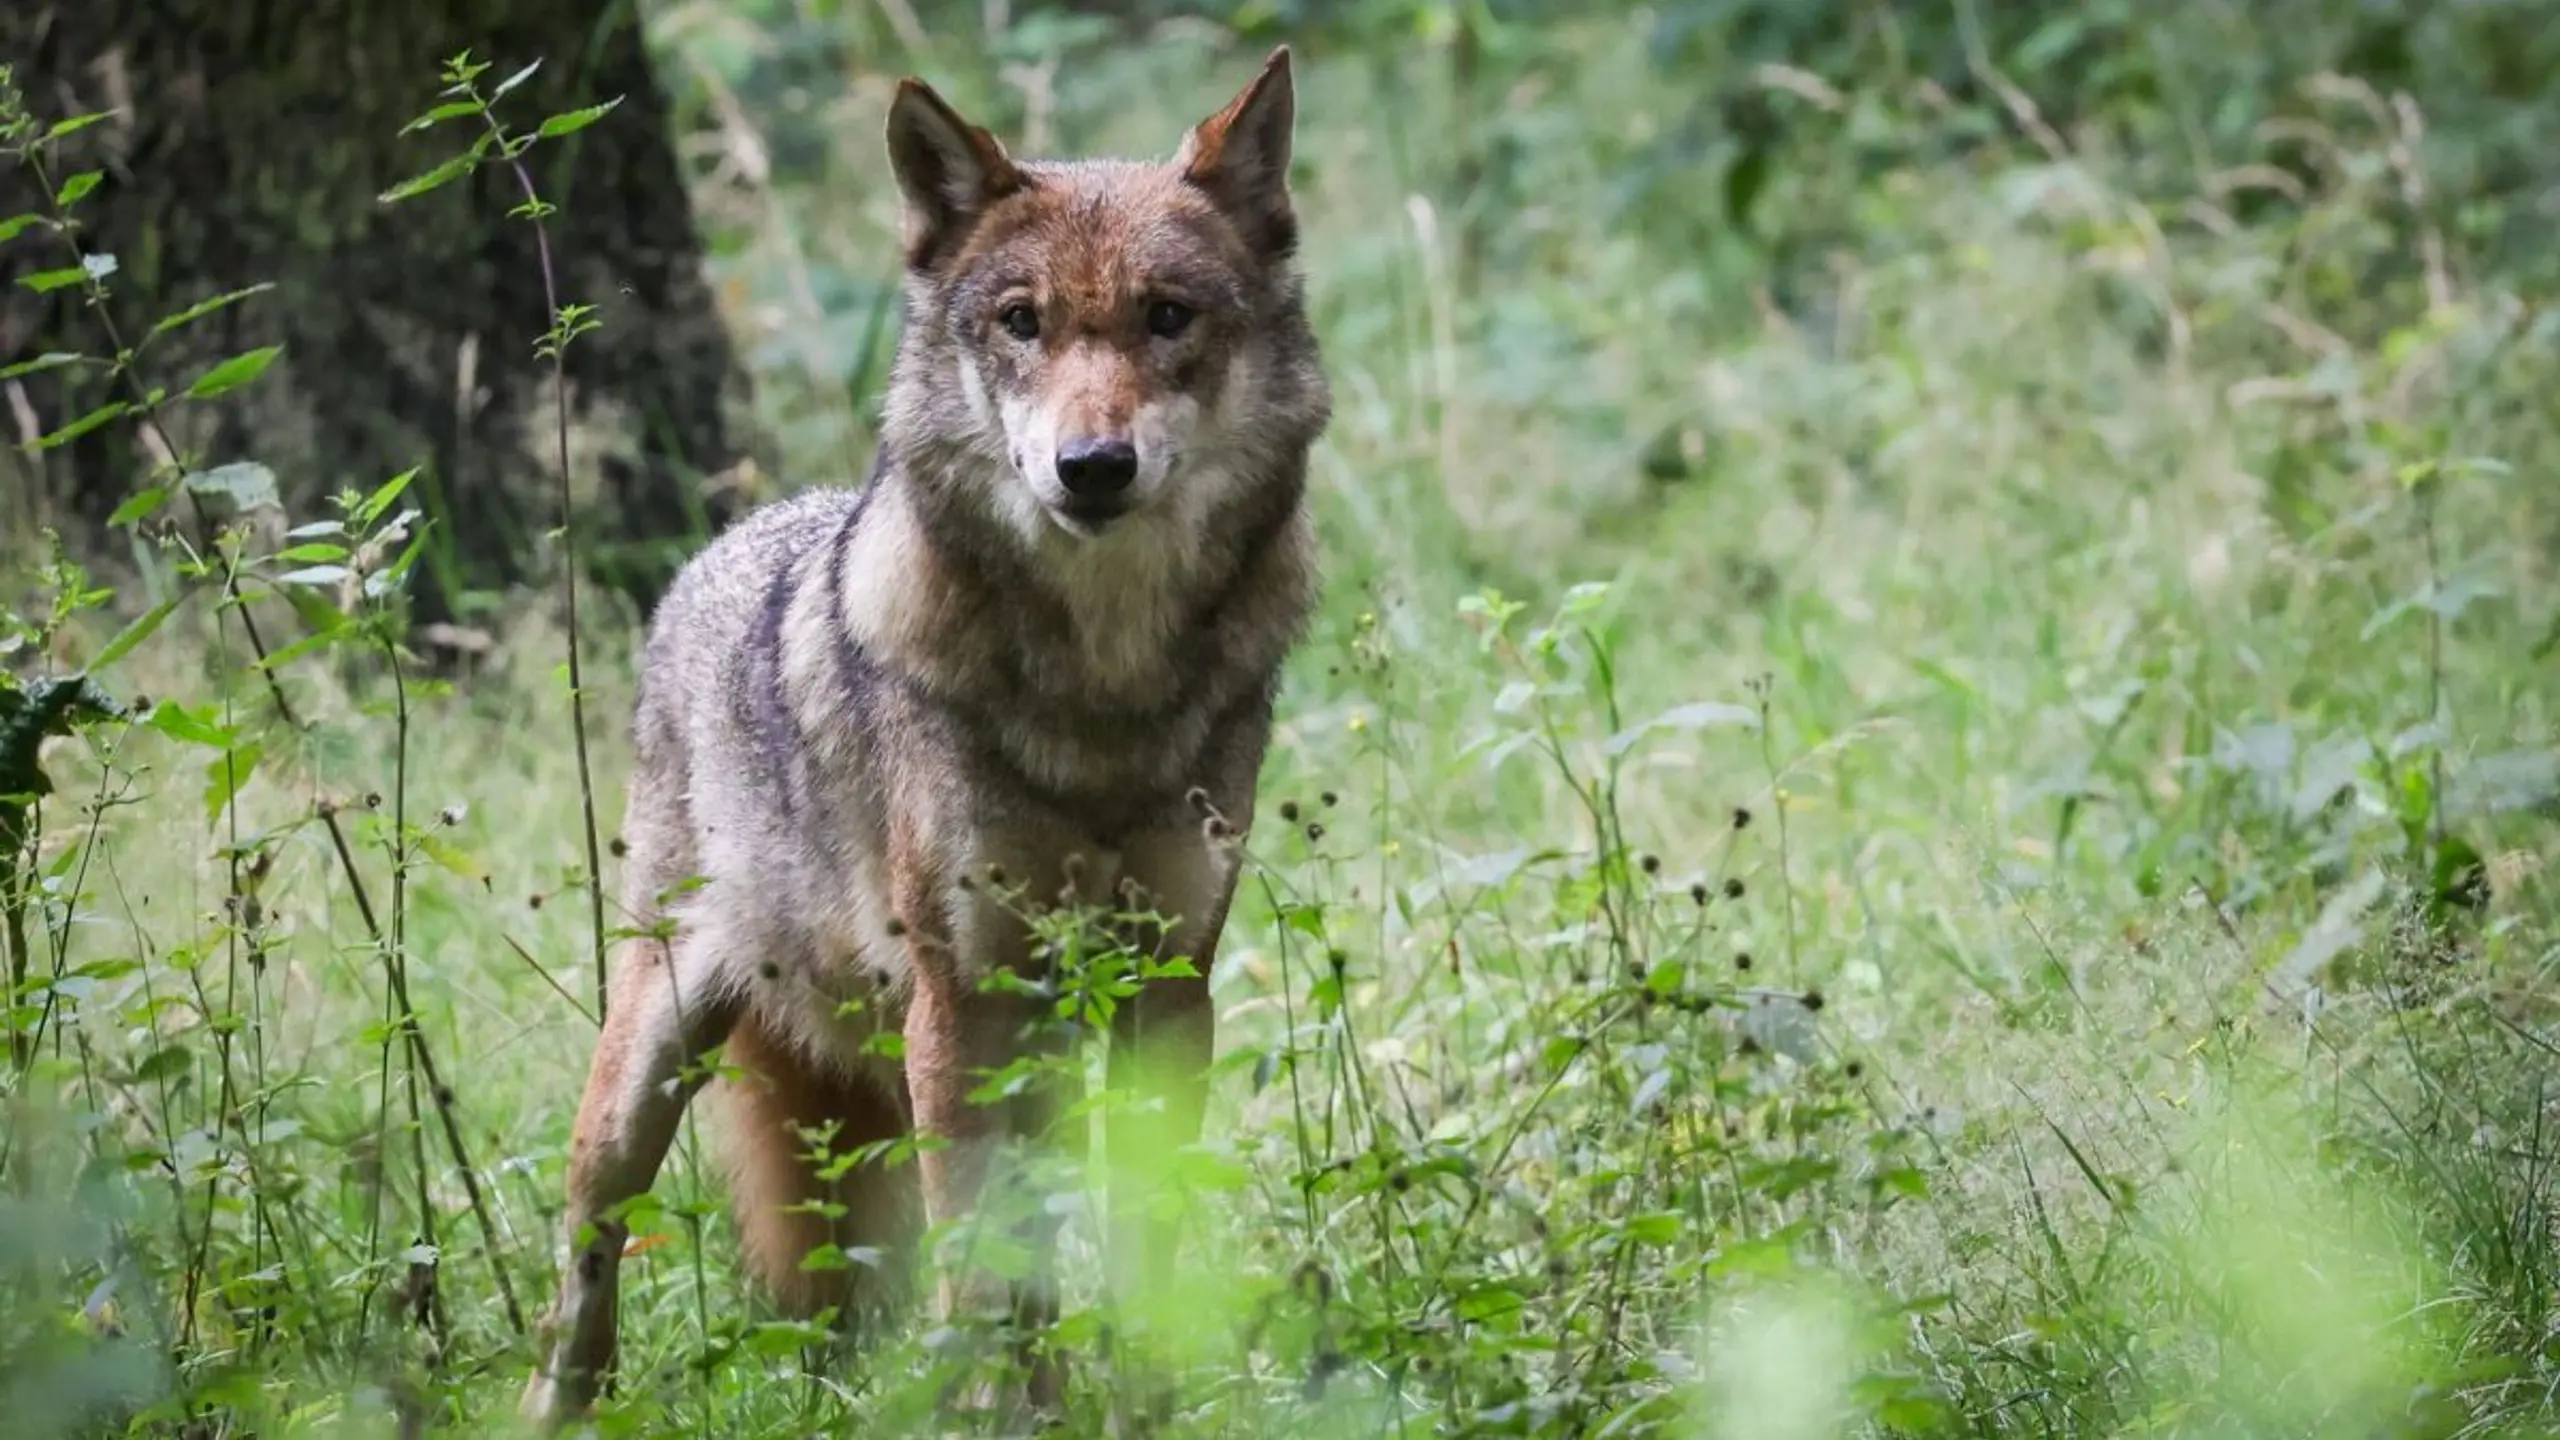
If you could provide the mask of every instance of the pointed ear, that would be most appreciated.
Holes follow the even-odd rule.
[[[889,155],[904,204],[904,245],[910,267],[926,269],[956,245],[988,205],[1021,188],[1026,181],[993,134],[964,120],[928,85],[913,77],[901,80],[890,113],[887,130]]]
[[[1260,252],[1275,257],[1285,255],[1296,247],[1297,226],[1287,186],[1294,117],[1294,90],[1289,50],[1285,45],[1274,49],[1257,77],[1223,109],[1192,129],[1175,160],[1186,180],[1206,191]]]

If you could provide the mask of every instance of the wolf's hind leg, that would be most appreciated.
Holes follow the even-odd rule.
[[[715,1087],[719,1142],[746,1265],[785,1313],[806,1318],[829,1306],[840,1307],[839,1323],[853,1332],[906,1290],[922,1210],[915,1169],[877,1157],[858,1162],[830,1180],[811,1166],[812,1143],[801,1132],[827,1128],[826,1151],[836,1158],[906,1131],[903,1105],[886,1087],[824,1070],[749,1016],[739,1022],[724,1053],[728,1074]],[[829,1245],[838,1250],[812,1266],[810,1257]]]
[[[699,1083],[684,1071],[726,1037],[736,1017],[736,987],[729,978],[730,956],[705,933],[687,931],[670,943],[654,939],[627,941],[572,1133],[566,1227],[574,1252],[562,1273],[557,1301],[542,1323],[537,1342],[542,1358],[520,1406],[526,1419],[559,1425],[591,1405],[615,1356],[619,1267],[627,1234],[619,1209],[649,1189],[667,1153],[685,1104]]]

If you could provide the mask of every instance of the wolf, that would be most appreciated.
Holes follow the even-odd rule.
[[[1027,1054],[1043,1003],[988,977],[1035,974],[1041,956],[1020,895],[1154,916],[1132,933],[1171,965],[1113,1018],[1108,1083],[1135,1096],[1107,1120],[1114,1273],[1137,1284],[1164,1277],[1175,1243],[1125,1189],[1138,1156],[1198,1138],[1214,1036],[1206,978],[1229,910],[1284,661],[1305,632],[1318,587],[1306,470],[1332,404],[1306,309],[1290,183],[1295,87],[1285,45],[1229,104],[1188,131],[1170,161],[1020,159],[912,77],[897,88],[885,139],[903,211],[903,320],[872,477],[858,489],[822,488],[765,506],[690,559],[652,617],[644,643],[624,835],[627,924],[570,1145],[565,1218],[569,1246],[521,1412],[556,1425],[589,1410],[614,1361],[624,1210],[650,1188],[695,1091],[706,1089],[746,1264],[786,1311],[861,1313],[898,1289],[922,1231],[971,1214],[1011,1141],[1038,1133],[1056,1098],[972,1104],[980,1077]],[[1054,1317],[1053,1234],[1038,1232],[1028,1280],[947,1266],[932,1301],[939,1314]],[[837,1154],[915,1136],[913,1163],[812,1167],[812,1133]],[[1035,1363],[1020,1393],[1036,1404],[1057,1399],[1056,1369]],[[862,1261],[804,1267],[826,1245]]]

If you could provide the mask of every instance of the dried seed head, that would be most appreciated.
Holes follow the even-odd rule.
[[[1754,963],[1753,957],[1748,950],[1737,952],[1732,960],[1736,970],[1747,972],[1752,968]]]
[[[1638,864],[1641,870],[1648,875],[1658,874],[1661,868],[1662,863],[1658,855],[1647,853],[1640,856]]]
[[[1745,886],[1743,881],[1737,877],[1727,879],[1723,886],[1723,895],[1729,899],[1740,899],[1745,893]]]
[[[529,909],[540,910],[545,902],[545,896],[538,892],[529,896],[527,902]]]
[[[1326,832],[1325,828],[1321,822],[1309,821],[1304,828],[1307,840],[1310,844],[1321,842]]]
[[[1732,826],[1737,831],[1748,827],[1752,819],[1752,812],[1746,807],[1736,806],[1732,813]]]
[[[439,824],[448,828],[460,825],[466,817],[468,807],[459,803],[447,805],[439,811],[438,818]]]
[[[780,967],[770,959],[759,963],[758,972],[761,978],[769,982],[780,979]]]
[[[990,863],[986,868],[986,876],[988,884],[1001,888],[1007,884],[1007,877],[1002,865]]]
[[[1278,812],[1280,817],[1284,822],[1293,824],[1297,823],[1300,817],[1300,808],[1294,800],[1285,800],[1279,805]]]
[[[1824,1008],[1825,998],[1819,989],[1810,989],[1802,995],[1801,1002],[1808,1012],[1818,1012]]]
[[[1320,803],[1324,806],[1330,808],[1338,805],[1340,799],[1335,791],[1327,790],[1320,794]]]
[[[893,915],[887,919],[885,928],[888,936],[892,939],[904,938],[908,931],[908,927],[902,919]]]
[[[1708,887],[1702,882],[1692,884],[1689,891],[1690,897],[1695,904],[1702,907],[1709,903],[1710,895]]]
[[[1862,1061],[1852,1060],[1846,1063],[1844,1067],[1844,1073],[1847,1078],[1854,1081],[1863,1077],[1864,1067]]]
[[[378,809],[383,802],[383,798],[379,792],[369,790],[364,797],[363,803],[367,809]]]
[[[617,835],[610,840],[608,847],[609,853],[617,859],[626,857],[628,853],[628,844],[624,838]]]

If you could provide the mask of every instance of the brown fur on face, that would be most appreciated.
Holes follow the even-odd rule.
[[[1215,467],[1228,395],[1277,369],[1256,351],[1258,338],[1302,327],[1295,273],[1287,264],[1297,236],[1285,185],[1293,95],[1283,51],[1234,102],[1192,130],[1170,162],[1015,162],[987,132],[967,125],[924,86],[902,91],[890,124],[909,221],[909,318],[966,367],[965,394],[983,453],[1016,473],[1039,508],[1021,510],[1022,529],[1044,515],[1072,533],[1090,534],[1131,514],[1185,501],[1194,473]],[[1075,458],[1115,447],[1135,476],[1097,497],[1077,482]]]
[[[1239,332],[1257,318],[1246,277],[1254,264],[1234,227],[1199,190],[1158,166],[1088,166],[1053,169],[993,207],[953,260],[947,298],[952,334],[995,394],[1025,394],[1033,407],[1055,415],[1061,435],[1128,438],[1143,402],[1180,394],[1204,410],[1215,408]],[[1038,320],[1038,337],[1025,342],[1007,332],[1002,317],[1011,304],[1027,305]],[[1180,306],[1190,316],[1179,333],[1168,338],[1150,329],[1156,306]]]

